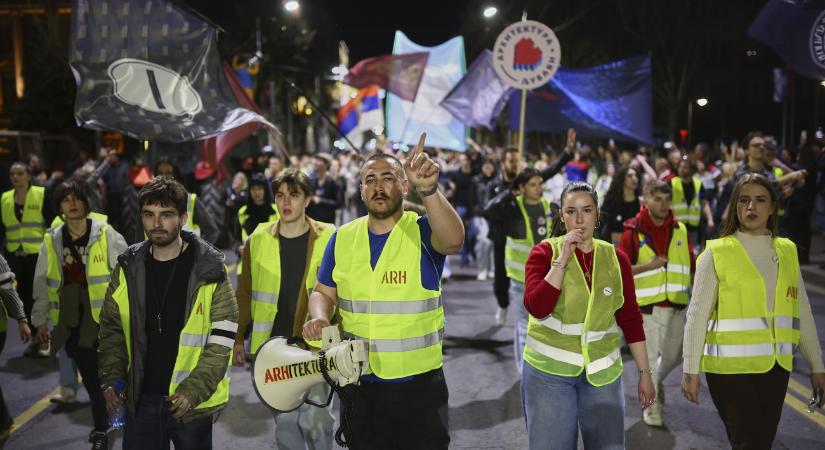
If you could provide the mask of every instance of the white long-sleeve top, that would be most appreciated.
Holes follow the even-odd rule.
[[[712,312],[718,302],[718,286],[719,282],[711,250],[707,249],[700,257],[697,263],[692,297],[688,308],[683,347],[683,369],[686,374],[697,374],[700,370],[700,362],[704,346],[708,323]],[[776,253],[772,245],[771,235],[756,236],[738,232],[734,235],[743,246],[751,261],[761,275],[765,285],[767,310],[772,311],[774,306],[777,272]],[[800,322],[800,335],[799,350],[809,365],[812,373],[820,373],[825,372],[820,344],[809,301],[802,277],[800,272],[798,283],[798,291]]]

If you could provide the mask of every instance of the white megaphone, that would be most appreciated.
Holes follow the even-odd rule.
[[[358,382],[360,376],[368,371],[368,352],[366,342],[361,340],[349,340],[341,341],[337,326],[330,326],[322,330],[322,350],[314,352],[301,348],[291,339],[280,337],[269,338],[259,349],[252,366],[253,376],[253,385],[261,401],[276,411],[287,412],[294,410],[306,402],[321,407],[329,405],[317,404],[307,400],[307,394],[312,387],[319,383],[335,383],[339,387]],[[330,390],[330,400],[334,390]]]

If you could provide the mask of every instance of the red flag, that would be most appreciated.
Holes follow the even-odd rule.
[[[216,136],[203,140],[200,151],[202,160],[207,161],[214,167],[218,168],[217,182],[221,182],[227,175],[222,162],[234,147],[261,128],[263,124],[259,122],[250,122]],[[260,109],[247,94],[237,78],[234,71],[228,64],[224,62],[223,70],[235,98],[242,107],[261,114]]]
[[[429,52],[415,52],[393,55],[385,55],[369,58],[361,61],[351,68],[343,80],[344,83],[354,87],[363,88],[376,84],[388,91],[408,101],[414,101],[429,57]]]

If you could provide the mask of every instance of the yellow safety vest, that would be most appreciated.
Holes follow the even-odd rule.
[[[673,230],[667,253],[668,261],[666,267],[661,267],[634,275],[635,292],[639,306],[643,306],[657,303],[667,300],[675,304],[686,305],[689,301],[690,288],[692,283],[690,269],[690,255],[687,230],[684,224],[679,222],[677,227]],[[644,264],[654,259],[656,255],[651,246],[647,244],[642,233],[638,233],[638,238],[641,245],[638,251],[637,264]]]
[[[193,193],[189,193],[187,203],[188,222],[184,225],[183,230],[191,232],[198,236],[201,234],[200,227],[194,223],[197,195]]]
[[[100,231],[100,237],[87,245],[87,260],[85,264],[87,286],[93,319],[98,323],[100,312],[110,280],[111,271],[108,259],[108,250],[107,231],[110,225],[104,225]],[[44,245],[47,253],[47,270],[46,275],[47,295],[49,302],[52,325],[56,326],[59,321],[60,299],[60,291],[63,285],[63,280],[62,251],[58,254],[54,244],[55,239],[62,239],[62,226],[53,229],[44,236]]]
[[[594,249],[592,290],[588,290],[584,275],[576,257],[572,257],[565,273],[559,299],[554,311],[548,317],[541,319],[530,316],[524,351],[524,361],[539,370],[555,375],[573,377],[585,371],[588,382],[595,386],[602,386],[613,382],[622,375],[622,363],[619,332],[614,316],[624,303],[622,279],[619,264],[613,244],[593,238]],[[544,241],[552,245],[554,255],[560,255],[564,237],[555,237]]]
[[[189,375],[196,367],[201,354],[211,332],[211,301],[217,286],[216,282],[202,285],[198,288],[192,308],[180,335],[177,357],[170,382],[169,393],[173,394],[177,388]],[[118,288],[113,292],[112,297],[118,306],[119,313],[125,339],[130,370],[132,363],[130,314],[127,279],[121,269]],[[227,371],[225,376],[217,385],[215,392],[205,401],[197,405],[194,409],[203,409],[225,404],[229,397],[229,367],[231,363],[231,351],[227,357]]]
[[[718,301],[709,322],[700,369],[705,372],[724,374],[766,373],[777,363],[788,371],[793,371],[793,354],[799,342],[799,311],[798,286],[799,268],[795,243],[787,239],[774,237],[773,244],[778,259],[774,311],[767,311],[765,283],[740,242],[733,236],[707,241],[707,248],[711,250],[718,279]]]
[[[256,353],[260,346],[270,337],[278,310],[278,301],[281,277],[280,258],[280,246],[279,239],[272,235],[268,229],[276,222],[268,222],[258,226],[249,239],[250,253],[252,289],[251,309],[252,325],[250,348],[252,353]],[[312,291],[315,285],[322,257],[327,244],[335,228],[334,225],[322,223],[323,230],[319,236],[315,239],[306,273],[305,287],[309,295]]]
[[[442,367],[442,343],[444,328],[444,313],[440,290],[429,290],[422,287],[421,268],[422,244],[416,213],[405,212],[389,234],[386,243],[374,269],[370,265],[370,248],[367,216],[359,218],[341,227],[336,235],[333,280],[337,286],[337,300],[345,336],[369,341],[369,363],[371,371],[379,377],[387,379],[401,378],[430,371]]]
[[[507,276],[516,281],[523,283],[525,282],[525,266],[531,250],[536,243],[534,238],[531,224],[524,205],[523,195],[518,195],[515,199],[520,209],[525,226],[526,236],[524,239],[517,239],[507,236],[505,247],[505,267]],[[536,237],[540,240],[549,237],[552,220],[549,204],[544,198],[541,198],[541,204],[545,213],[545,235]]]
[[[243,205],[238,212],[238,220],[241,227],[242,242],[245,242],[248,236],[248,234],[243,226],[250,216],[247,212],[247,205]],[[276,204],[270,204],[274,212],[268,216],[267,223],[273,222],[279,219],[279,215]]]
[[[88,213],[88,217],[104,223],[108,223],[108,215],[101,213],[92,211]],[[49,228],[55,228],[65,223],[61,214],[58,214],[53,220]]]
[[[38,254],[46,228],[45,219],[43,215],[43,205],[45,194],[45,188],[38,186],[30,186],[26,195],[22,217],[22,222],[18,220],[15,214],[14,189],[4,192],[0,198],[0,207],[3,223],[6,229],[6,250],[10,253],[15,252],[21,245],[24,252],[29,255]]]
[[[699,198],[699,194],[702,185],[701,180],[697,178],[693,178],[694,190],[694,195],[690,205],[686,204],[683,183],[680,177],[677,176],[672,178],[670,182],[672,187],[672,209],[678,221],[692,227],[697,227],[700,222],[701,205]]]

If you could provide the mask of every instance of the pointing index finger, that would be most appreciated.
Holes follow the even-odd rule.
[[[414,155],[412,156],[416,156],[419,154],[423,151],[426,138],[427,135],[426,132],[422,132],[419,138],[418,144],[417,145],[414,151]]]

